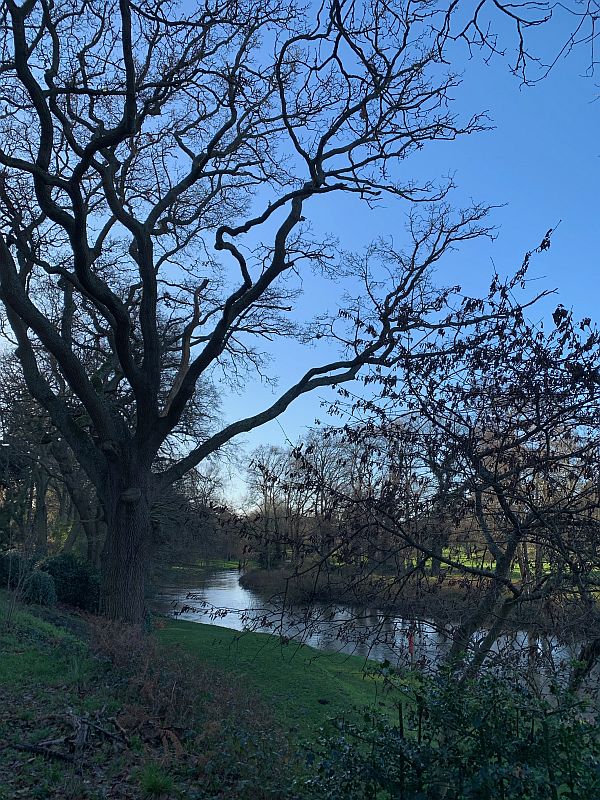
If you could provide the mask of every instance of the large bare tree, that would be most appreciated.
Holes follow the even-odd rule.
[[[402,382],[391,372],[375,380],[383,388],[378,401],[357,397],[347,410],[364,419],[341,429],[351,447],[361,447],[365,460],[376,458],[382,467],[371,489],[358,495],[329,486],[340,514],[360,520],[354,535],[348,523],[332,542],[327,558],[337,557],[353,567],[354,585],[373,584],[380,607],[402,603],[413,614],[435,615],[436,601],[451,586],[462,586],[457,599],[449,592],[452,645],[448,659],[471,676],[482,666],[503,633],[518,620],[527,620],[531,631],[551,627],[559,636],[587,638],[570,685],[577,686],[599,657],[596,595],[600,554],[599,434],[600,334],[589,318],[577,323],[561,304],[553,311],[554,328],[548,333],[517,314],[508,323],[492,319],[470,330],[468,342],[426,359],[411,359],[411,348],[407,349]],[[312,470],[311,455],[304,453],[303,464]],[[452,334],[442,326],[437,333],[444,339]]]
[[[389,361],[400,334],[419,325],[431,308],[410,306],[420,282],[450,246],[483,233],[483,208],[451,215],[442,201],[447,188],[419,184],[397,167],[426,142],[474,132],[485,124],[477,116],[459,121],[448,104],[457,80],[446,68],[446,47],[461,39],[494,50],[498,43],[485,33],[486,2],[470,11],[460,3],[336,0],[301,8],[291,0],[208,0],[201,4],[120,0],[25,0],[0,2],[0,292],[29,391],[47,412],[93,484],[104,511],[107,532],[103,555],[103,608],[108,615],[138,623],[143,614],[144,571],[150,539],[150,511],[157,494],[235,436],[274,418],[302,393],[354,378],[365,364]],[[295,279],[310,266],[332,271],[332,248],[312,234],[305,216],[330,194],[355,194],[367,204],[384,194],[409,203],[428,201],[439,204],[411,222],[412,244],[400,269],[372,291],[374,325],[364,326],[351,310],[339,357],[319,362],[261,412],[207,433],[206,421],[214,416],[206,386],[218,366],[244,381],[248,367],[262,368],[260,340],[298,332],[297,321],[287,315],[298,289]],[[502,13],[517,30],[517,67],[528,62],[522,32],[547,18],[544,10],[492,3],[490,13]],[[195,431],[182,423],[191,404],[202,423]]]

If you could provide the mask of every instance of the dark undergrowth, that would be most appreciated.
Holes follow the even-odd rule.
[[[59,800],[229,800],[526,800],[594,800],[600,797],[600,735],[594,708],[552,687],[543,697],[517,679],[508,682],[489,675],[461,686],[450,674],[427,677],[382,666],[369,675],[355,658],[322,656],[309,648],[294,649],[265,634],[239,634],[212,626],[157,620],[150,635],[65,609],[11,606],[6,593],[0,595],[0,800],[55,798]]]
[[[4,614],[0,636],[0,800],[51,798],[70,800],[123,800],[127,798],[281,798],[289,796],[287,788],[297,770],[298,758],[258,694],[211,667],[189,658],[187,663],[158,646],[154,638],[92,618],[54,611],[52,622],[42,618],[32,610],[15,609],[9,621]]]

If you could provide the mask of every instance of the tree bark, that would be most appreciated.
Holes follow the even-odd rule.
[[[86,549],[87,559],[89,563],[98,568],[101,566],[102,545],[106,537],[105,530],[106,526],[102,519],[97,516],[95,518],[82,521],[86,536]]]
[[[102,557],[101,610],[108,618],[139,626],[143,621],[145,613],[145,582],[148,563],[151,535],[149,490],[139,479],[135,482],[113,481],[104,498],[107,521],[106,537]]]
[[[483,595],[477,607],[467,619],[463,620],[454,633],[452,645],[447,659],[448,663],[458,668],[464,664],[471,638],[480,626],[485,625],[492,615],[500,602],[501,608],[510,609],[510,599],[504,595],[506,590],[504,582],[509,575],[511,566],[519,541],[518,534],[514,531],[512,537],[507,545],[505,551],[496,562],[495,574],[491,585]],[[480,646],[477,655],[478,659],[484,654],[483,650]]]
[[[40,557],[47,555],[48,549],[48,525],[46,495],[49,481],[47,476],[40,469],[35,476],[35,509],[33,519],[34,545],[35,551]]]
[[[443,549],[445,542],[442,537],[441,531],[437,531],[432,538],[431,549],[433,553],[431,561],[431,568],[430,573],[432,578],[438,578],[441,573],[442,558],[443,554]]]
[[[568,687],[571,692],[576,693],[579,691],[584,680],[592,670],[600,658],[600,637],[597,637],[581,646],[576,663],[572,670],[569,681]]]

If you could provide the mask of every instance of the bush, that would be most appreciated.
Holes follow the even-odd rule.
[[[57,596],[53,577],[49,574],[40,570],[33,570],[25,580],[23,588],[23,599],[28,603],[32,603],[45,606],[51,606],[56,604],[57,600]]]
[[[366,714],[362,724],[339,723],[337,735],[321,740],[319,757],[312,765],[313,775],[300,789],[309,800],[389,800],[395,798],[430,800],[442,797],[449,800],[544,800],[548,798],[578,800],[600,797],[600,734],[596,725],[582,716],[580,705],[572,697],[554,698],[552,703],[535,697],[525,689],[490,675],[464,686],[445,676],[436,681],[414,678],[399,709],[399,724],[395,725],[379,714]]]
[[[98,571],[90,565],[80,561],[72,553],[62,553],[45,559],[40,563],[39,568],[53,577],[58,601],[94,612],[99,609],[100,579]]]
[[[6,552],[0,555],[0,586],[5,587],[14,588],[23,583],[32,571],[34,566],[34,559],[24,554],[20,551],[14,549]]]

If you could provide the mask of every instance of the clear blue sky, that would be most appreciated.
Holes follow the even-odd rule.
[[[418,179],[454,174],[458,188],[452,200],[456,205],[466,204],[471,200],[504,205],[493,213],[492,221],[498,228],[498,240],[472,243],[439,266],[439,284],[458,284],[473,291],[488,285],[493,262],[500,273],[508,273],[520,264],[525,252],[540,243],[546,230],[561,220],[549,252],[536,260],[531,273],[544,279],[539,284],[559,290],[556,301],[573,308],[577,315],[600,319],[599,255],[600,209],[600,88],[597,79],[584,76],[590,55],[583,47],[556,65],[550,76],[536,86],[520,88],[518,80],[510,74],[506,62],[498,59],[488,66],[476,60],[466,64],[462,86],[455,93],[457,108],[466,114],[488,110],[496,129],[449,143],[434,143],[402,166]],[[402,210],[390,204],[371,213],[357,199],[339,198],[320,208],[318,227],[335,235],[344,248],[358,250],[378,235],[390,234],[402,226]],[[237,444],[249,450],[261,443],[283,444],[286,435],[294,440],[323,413],[318,405],[323,394],[301,398],[279,419],[245,436]],[[279,375],[279,389],[285,388],[314,362],[318,352],[284,341],[273,348],[272,370]],[[230,394],[224,398],[223,410],[227,421],[259,410],[274,401],[277,391],[257,384],[242,398]],[[544,33],[549,52],[564,34],[560,26]],[[305,303],[308,310],[317,302],[327,304],[328,297],[311,297],[311,279],[307,279]]]

